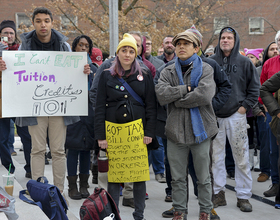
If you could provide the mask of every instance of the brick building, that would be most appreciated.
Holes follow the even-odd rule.
[[[227,25],[234,27],[239,33],[241,40],[241,50],[245,47],[250,48],[265,48],[274,38],[277,31],[280,30],[280,23],[277,15],[279,14],[280,10],[279,0],[268,0],[264,1],[256,0],[224,0],[223,6],[213,8],[213,15],[203,21],[208,30],[203,33],[204,49],[210,44],[217,45],[217,34],[220,28]],[[30,9],[33,4],[37,6],[44,6],[46,0],[1,0],[0,15],[0,21],[7,19],[14,20],[19,28],[22,23],[29,27],[30,23],[29,18],[25,15],[25,11]],[[58,23],[58,26],[62,32],[67,31],[69,22],[64,15],[54,15],[55,19]],[[79,28],[79,26],[87,25],[83,22],[79,22],[77,17],[73,17]],[[69,43],[71,43],[71,39],[80,33],[76,32],[71,32],[69,37],[70,37]]]
[[[240,36],[240,49],[246,48],[266,48],[269,43],[273,41],[278,30],[280,30],[280,24],[278,16],[280,9],[279,0],[268,0],[264,1],[258,0],[224,0],[224,5],[221,7],[215,9],[215,11],[210,19],[212,23],[212,30],[208,32],[203,34],[205,43],[213,38],[215,40],[210,44],[217,45],[217,33],[222,27],[227,26],[231,26],[237,30]]]

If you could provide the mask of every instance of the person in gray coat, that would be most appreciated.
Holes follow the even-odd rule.
[[[212,98],[214,97],[216,88],[213,76],[213,68],[208,64],[203,62],[200,57],[196,54],[199,50],[200,46],[200,39],[192,32],[188,30],[178,34],[173,38],[172,43],[174,45],[177,56],[175,63],[162,70],[160,77],[156,86],[156,93],[158,100],[161,105],[168,105],[166,125],[165,129],[167,138],[167,152],[172,178],[172,191],[173,207],[175,208],[174,219],[183,220],[187,219],[186,211],[187,201],[186,172],[181,171],[187,169],[189,152],[192,151],[194,167],[198,178],[198,197],[200,208],[200,219],[209,219],[212,208],[211,195],[212,197],[212,189],[209,170],[210,160],[209,152],[211,139],[218,133],[217,123],[212,105]]]

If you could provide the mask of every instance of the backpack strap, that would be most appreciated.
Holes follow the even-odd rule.
[[[43,210],[41,202],[34,202],[34,201],[29,199],[25,196],[23,195],[28,193],[26,193],[26,190],[21,190],[19,193],[19,197],[21,200],[30,204],[36,205],[38,206]]]
[[[133,97],[136,101],[138,101],[144,108],[145,104],[143,102],[143,100],[141,98],[129,85],[123,78],[118,78],[117,76],[117,78],[123,85],[127,90]]]
[[[48,192],[51,199],[50,203],[51,211],[51,218],[50,218],[51,220],[55,218],[53,217],[55,217],[58,210],[58,206],[57,208],[58,205],[56,201],[55,202],[54,197],[55,193],[53,188],[49,188],[49,191]]]

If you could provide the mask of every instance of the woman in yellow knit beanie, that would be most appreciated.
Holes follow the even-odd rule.
[[[137,45],[135,40],[131,35],[125,33],[117,48],[117,55],[111,68],[106,70],[101,74],[97,91],[94,128],[95,138],[98,142],[98,146],[102,149],[108,149],[108,154],[110,159],[110,151],[111,145],[107,146],[105,121],[122,124],[142,119],[144,132],[143,143],[150,144],[155,137],[156,113],[156,100],[152,75],[143,71],[136,59],[137,53]],[[120,182],[133,182],[134,203],[135,209],[133,216],[135,220],[140,220],[144,219],[144,215],[146,188],[146,182],[130,178],[130,172],[137,172],[137,168],[132,165],[136,163],[141,163],[141,159],[136,159],[130,163],[129,169],[120,168],[124,173],[118,182],[108,182],[108,191],[118,207],[120,192]],[[114,156],[116,154],[121,159],[124,155],[119,154],[121,151],[114,151]],[[118,139],[122,137],[117,134],[113,136]],[[130,87],[133,91],[131,93]],[[133,94],[134,91],[137,95]]]

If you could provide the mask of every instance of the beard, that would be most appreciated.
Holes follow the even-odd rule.
[[[167,48],[164,48],[164,53],[167,53],[165,54],[170,55],[174,53],[175,52],[175,48],[169,48],[171,47]]]

